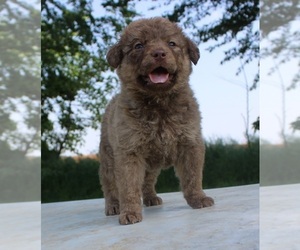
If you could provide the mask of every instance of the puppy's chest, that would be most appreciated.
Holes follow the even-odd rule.
[[[141,120],[140,120],[145,141],[146,141],[145,147],[147,147],[151,155],[162,155],[167,156],[170,154],[176,154],[176,149],[179,142],[182,138],[184,133],[184,123],[180,112],[176,113],[166,112],[157,112],[153,111],[151,112],[145,113]]]

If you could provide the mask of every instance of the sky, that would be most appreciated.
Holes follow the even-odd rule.
[[[199,46],[201,57],[197,65],[193,67],[193,71],[190,77],[190,85],[199,104],[203,119],[202,122],[202,132],[205,139],[209,141],[213,141],[219,138],[229,141],[234,140],[241,144],[246,143],[245,133],[246,101],[246,79],[250,87],[255,74],[258,69],[257,61],[250,63],[245,69],[245,75],[241,74],[235,75],[240,63],[238,59],[219,65],[224,56],[225,46],[210,52],[205,49],[212,45],[208,42]],[[258,88],[249,92],[249,133],[254,134],[251,123],[255,121],[258,116],[261,116],[261,131],[256,133],[256,136],[260,135],[262,142],[275,143],[282,143],[281,139],[279,135],[282,117],[282,106],[279,74],[276,72],[272,75],[268,75],[268,70],[274,65],[274,61],[269,59],[261,59],[260,64],[260,74],[261,80]],[[300,88],[286,92],[286,124],[285,129],[287,133],[291,135],[290,123],[296,119],[300,114],[298,107],[300,101],[299,94]],[[96,131],[88,128],[88,132],[84,139],[85,143],[78,151],[83,154],[97,153],[100,140],[100,130]],[[280,68],[280,72],[284,77],[284,82],[288,86],[293,75],[299,70],[298,66],[294,61]],[[165,11],[165,7],[160,8],[155,12],[147,11],[150,2],[146,1],[141,1],[137,7],[138,12],[144,13],[142,17],[148,17],[159,16]],[[103,15],[103,9],[94,10],[96,15]],[[213,13],[217,17],[220,13]]]

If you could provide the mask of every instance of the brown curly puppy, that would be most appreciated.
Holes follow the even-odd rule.
[[[119,215],[119,224],[130,224],[140,222],[142,218],[142,210],[141,197],[145,206],[153,206],[162,204],[162,199],[156,195],[155,184],[161,169],[174,166],[176,173],[180,180],[182,190],[187,203],[193,208],[212,206],[214,202],[212,198],[206,196],[202,189],[202,177],[205,149],[201,134],[200,123],[200,116],[197,103],[189,85],[189,76],[192,70],[191,62],[196,64],[200,56],[197,46],[183,34],[182,30],[175,24],[164,18],[153,18],[149,19],[142,19],[131,23],[124,31],[119,42],[110,49],[107,55],[107,59],[110,65],[116,69],[121,82],[121,92],[110,102],[104,115],[101,132],[100,155],[100,177],[105,198],[105,215]]]

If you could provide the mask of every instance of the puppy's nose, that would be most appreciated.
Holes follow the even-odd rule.
[[[162,49],[156,49],[158,50],[154,50],[151,54],[155,59],[164,59],[166,56],[166,54],[164,50]]]

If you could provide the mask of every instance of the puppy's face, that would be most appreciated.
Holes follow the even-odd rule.
[[[174,88],[180,88],[181,85],[187,84],[189,76],[191,72],[191,62],[196,64],[200,56],[198,48],[191,40],[184,36],[180,28],[175,24],[163,18],[154,18],[152,19],[144,19],[137,21],[131,23],[124,31],[119,42],[110,49],[107,55],[108,62],[112,67],[117,68],[117,72],[123,85],[127,88],[143,91],[165,91]]]

